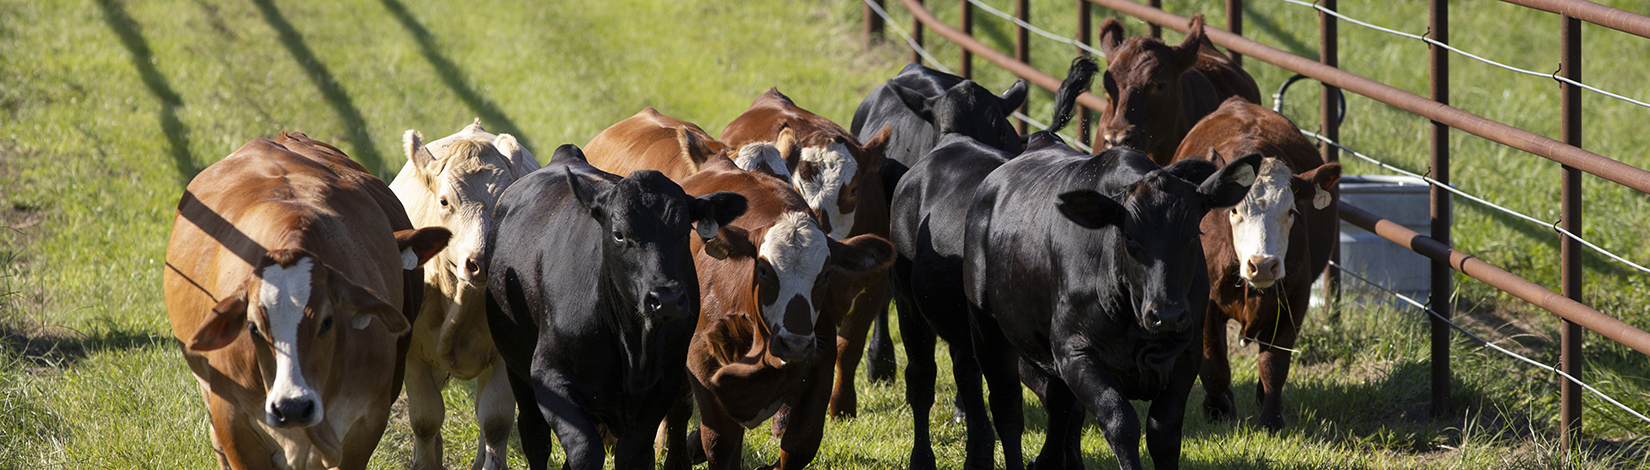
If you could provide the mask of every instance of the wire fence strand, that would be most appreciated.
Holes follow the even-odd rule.
[[[1338,263],[1331,260],[1330,264],[1345,274],[1349,275],[1370,286],[1389,294],[1410,305],[1422,310],[1434,318],[1447,324],[1452,328],[1492,349],[1511,357],[1545,370],[1555,373],[1577,384],[1611,404],[1621,409],[1643,421],[1650,424],[1650,418],[1643,414],[1625,405],[1599,390],[1575,377],[1558,369],[1534,360],[1506,349],[1469,331],[1438,313],[1426,305],[1362,276],[1355,272],[1346,269]]]
[[[996,16],[1009,20],[1018,25],[1041,36],[1059,42],[1071,45],[1095,55],[1095,56],[1104,58],[1105,54],[1101,51],[1071,38],[1057,35],[1032,25],[1020,19],[988,5],[979,0],[969,0],[970,3]]]
[[[1511,66],[1470,53],[1426,37],[1378,26],[1349,17],[1316,4],[1297,0],[1279,0],[1288,3],[1311,8],[1345,21],[1375,30],[1428,43],[1483,63],[1521,74],[1549,78],[1585,89],[1606,96],[1643,107],[1650,108],[1650,104],[1591,86],[1560,76],[1557,72],[1549,73],[1538,72]]]

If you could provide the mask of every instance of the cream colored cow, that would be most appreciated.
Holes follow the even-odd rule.
[[[484,308],[487,255],[484,250],[492,210],[499,197],[511,183],[541,166],[510,134],[494,135],[483,130],[478,120],[453,135],[425,144],[417,130],[408,130],[404,136],[404,149],[408,162],[391,185],[416,227],[443,226],[454,234],[447,248],[436,255],[425,270],[426,287],[423,306],[412,327],[413,341],[407,359],[406,385],[414,446],[413,469],[442,468],[442,444],[440,429],[446,415],[440,391],[449,378],[476,379],[476,412],[481,434],[473,469],[504,469],[507,440],[513,423],[514,399],[489,331]]]

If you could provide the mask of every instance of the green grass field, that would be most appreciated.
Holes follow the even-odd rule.
[[[861,97],[904,65],[906,51],[891,28],[887,44],[866,50],[859,39],[860,3],[847,0],[616,0],[601,2],[346,0],[330,2],[195,0],[0,0],[0,468],[206,468],[212,464],[205,410],[166,321],[159,276],[173,209],[188,179],[250,139],[295,129],[339,147],[385,178],[402,165],[399,137],[407,128],[442,136],[479,117],[489,130],[514,134],[543,159],[562,143],[582,144],[608,125],[650,105],[716,133],[767,88],[777,86],[803,106],[846,125]],[[1286,398],[1287,429],[1275,436],[1245,422],[1212,424],[1189,414],[1183,457],[1187,468],[1644,468],[1650,465],[1650,427],[1589,395],[1582,452],[1567,461],[1558,453],[1556,378],[1465,340],[1455,341],[1452,411],[1439,419],[1429,415],[1426,321],[1411,309],[1350,307],[1310,315]],[[1557,220],[1559,165],[1458,132],[1454,139],[1456,185],[1537,217]],[[910,414],[898,384],[862,384],[860,417],[830,423],[816,468],[902,468],[909,450]],[[1556,70],[1558,17],[1489,1],[1454,5],[1453,43],[1481,55],[1539,71]],[[1514,75],[1458,57],[1453,60],[1454,104],[1464,109],[1549,136],[1558,136],[1558,86],[1549,79]],[[1557,238],[1549,228],[1525,224],[1458,200],[1455,247],[1556,289]],[[1547,364],[1557,363],[1555,317],[1460,277],[1459,315],[1470,328]],[[1342,142],[1405,168],[1425,173],[1427,120],[1354,96]],[[1584,236],[1631,259],[1650,262],[1650,199],[1589,176]],[[1342,68],[1425,95],[1426,46],[1342,23]],[[1650,41],[1590,26],[1585,29],[1585,82],[1644,100]],[[1642,168],[1650,165],[1650,135],[1641,129],[1650,110],[1586,94],[1586,148]],[[1589,333],[1585,379],[1638,410],[1650,410],[1650,359]],[[1586,302],[1641,328],[1650,328],[1648,277],[1589,253]],[[1279,1],[1255,0],[1245,10],[1248,36],[1297,54],[1316,58],[1316,14]],[[466,468],[476,437],[469,384],[448,387],[447,464]],[[1426,30],[1425,1],[1351,2],[1343,10],[1365,20],[1415,33]],[[961,466],[963,427],[949,421],[951,379],[942,373],[934,434],[943,468]],[[411,457],[405,414],[398,412],[375,457],[373,468],[403,468]],[[1032,22],[1060,34],[1075,32],[1074,3],[1038,0]],[[1254,417],[1252,347],[1233,358],[1240,417]],[[1033,65],[1060,74],[1074,53],[1069,46],[1033,37]],[[1316,87],[1300,86],[1284,112],[1306,128],[1316,127]],[[1011,50],[1012,25],[977,12],[976,34],[1001,50]],[[1218,1],[1170,1],[1172,13],[1207,12],[1211,26],[1226,24]],[[773,459],[778,446],[761,430],[749,433],[746,464]],[[1097,430],[1088,430],[1083,448],[1092,468],[1116,465]],[[1039,448],[1044,417],[1028,393],[1027,450]],[[1246,60],[1266,95],[1291,74]],[[976,79],[995,91],[1013,79],[979,60]],[[957,48],[929,35],[935,54],[955,68]],[[1031,116],[1046,120],[1051,93],[1033,93]],[[956,2],[929,2],[940,18],[956,24]],[[1382,173],[1371,165],[1348,161],[1350,173]],[[1647,14],[1643,2],[1611,1],[1614,6]],[[903,28],[910,23],[898,2],[888,2]],[[1144,23],[1128,20],[1131,33],[1144,33]],[[511,465],[525,467],[515,448]]]

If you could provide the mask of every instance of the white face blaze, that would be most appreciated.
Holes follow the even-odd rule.
[[[740,148],[734,159],[735,166],[747,171],[761,171],[759,165],[766,164],[769,169],[782,178],[790,179],[787,165],[774,142],[759,142],[746,144]]]
[[[1239,267],[1239,275],[1254,287],[1266,288],[1285,276],[1283,262],[1288,250],[1288,237],[1296,216],[1294,195],[1291,186],[1292,173],[1287,165],[1275,158],[1265,158],[1259,172],[1244,200],[1229,211],[1233,247]]]
[[[291,417],[293,421],[310,422],[324,414],[318,394],[308,386],[300,366],[297,347],[299,323],[304,319],[304,309],[310,298],[314,263],[310,257],[300,259],[290,267],[272,265],[265,268],[261,277],[258,302],[266,314],[276,368],[275,379],[269,390],[265,405],[266,409],[272,409],[278,402],[290,400],[307,400],[314,403],[313,411],[309,417]]]
[[[810,315],[809,324],[817,323],[819,312],[813,305],[812,294],[815,282],[827,262],[830,253],[825,234],[820,230],[814,220],[802,212],[789,212],[782,215],[768,231],[758,251],[758,256],[768,261],[777,275],[778,293],[773,304],[761,306],[763,317],[776,336],[793,344],[805,340],[811,340],[810,335],[795,334],[784,328],[786,311],[792,300],[800,297],[806,304]]]
[[[800,172],[792,174],[792,184],[804,198],[809,207],[827,216],[832,230],[829,236],[836,239],[844,239],[853,225],[854,213],[843,213],[839,205],[840,196],[858,173],[857,163],[845,145],[841,143],[833,143],[827,146],[806,147],[801,150],[800,162],[811,162],[818,170],[811,179],[803,180]]]

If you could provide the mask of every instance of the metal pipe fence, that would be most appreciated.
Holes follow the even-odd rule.
[[[1228,32],[1208,25],[1205,36],[1240,60],[1246,56],[1317,80],[1323,85],[1320,132],[1301,131],[1319,140],[1325,161],[1337,161],[1342,146],[1338,142],[1338,90],[1350,91],[1432,121],[1430,177],[1423,177],[1431,186],[1432,237],[1423,236],[1344,202],[1340,217],[1433,260],[1431,298],[1428,306],[1403,298],[1429,311],[1432,324],[1433,412],[1436,416],[1449,408],[1449,332],[1452,328],[1519,359],[1557,372],[1561,377],[1560,437],[1563,452],[1573,449],[1571,437],[1581,424],[1581,393],[1590,391],[1641,419],[1649,419],[1581,381],[1581,332],[1584,328],[1650,356],[1650,334],[1580,303],[1582,282],[1581,249],[1590,248],[1641,271],[1646,268],[1581,239],[1582,172],[1650,194],[1650,172],[1581,148],[1581,90],[1587,90],[1647,108],[1647,103],[1589,86],[1581,82],[1580,21],[1650,38],[1650,17],[1579,0],[1502,0],[1507,3],[1559,14],[1562,62],[1558,73],[1544,74],[1509,66],[1449,46],[1448,0],[1429,0],[1429,31],[1424,37],[1373,25],[1338,13],[1335,0],[1280,0],[1317,9],[1320,23],[1319,61],[1315,62],[1242,37],[1242,1],[1226,0]],[[1561,293],[1554,292],[1465,253],[1450,248],[1450,192],[1537,223],[1545,223],[1449,187],[1449,133],[1453,128],[1560,163],[1563,167],[1561,219],[1551,225],[1561,236]],[[1017,34],[1015,58],[984,45],[971,36],[973,15],[964,13],[962,31],[940,22],[916,0],[900,0],[912,14],[916,40],[908,40],[916,57],[921,51],[920,28],[927,27],[961,47],[965,64],[976,55],[1045,89],[1056,90],[1060,81],[1026,64],[1028,31],[1089,53],[1099,52],[1089,46],[1091,2],[1146,21],[1157,38],[1163,25],[1184,33],[1189,20],[1160,10],[1160,0],[1147,0],[1146,4],[1125,0],[1079,0],[1078,39],[1063,37],[1029,24],[1029,3],[1017,0],[1013,18],[979,0],[961,0],[965,12],[976,8],[1014,22]],[[1449,56],[1451,52],[1520,74],[1550,77],[1561,84],[1562,140],[1555,140],[1449,106]],[[1484,341],[1451,322],[1452,270],[1559,315],[1562,323],[1559,370],[1540,364]],[[1338,19],[1427,43],[1430,51],[1429,97],[1423,97],[1338,69]],[[1105,98],[1086,94],[1078,100],[1086,116],[1107,106]],[[1326,289],[1337,290],[1338,262],[1326,271]],[[1396,171],[1392,166],[1345,148],[1350,153]],[[1080,119],[1079,135],[1087,139],[1089,122]],[[1325,300],[1339,293],[1326,292]]]

